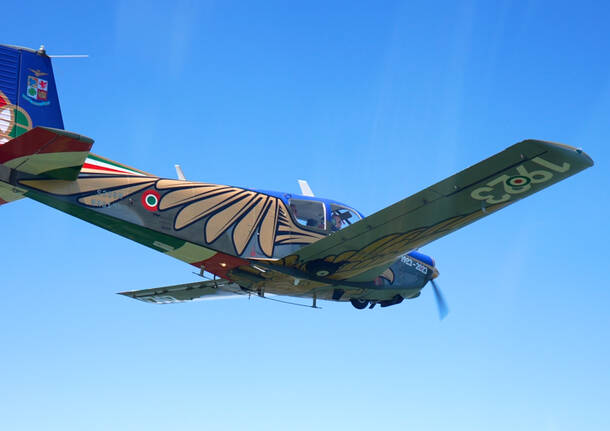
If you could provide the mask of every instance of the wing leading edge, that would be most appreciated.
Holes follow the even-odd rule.
[[[311,273],[323,263],[330,273],[328,278],[334,280],[346,280],[356,282],[373,280],[401,255],[435,240],[593,165],[593,160],[581,150],[566,145],[536,140],[527,140],[516,144],[493,156],[407,198],[355,223],[339,232],[302,248],[298,252],[271,263],[280,270],[291,268]]]

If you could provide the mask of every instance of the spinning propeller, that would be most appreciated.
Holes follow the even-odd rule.
[[[440,321],[445,318],[449,311],[448,307],[442,294],[434,279],[431,279],[430,281],[432,285],[434,294],[438,309]]]

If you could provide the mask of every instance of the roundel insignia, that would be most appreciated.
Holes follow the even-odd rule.
[[[1,145],[18,136],[24,133],[32,128],[32,122],[30,117],[26,111],[22,108],[11,104],[8,98],[0,91],[0,145]]]
[[[531,179],[525,176],[521,176],[519,175],[517,176],[513,176],[506,180],[507,185],[511,186],[512,187],[521,187],[526,185],[530,183]]]
[[[154,190],[148,190],[142,194],[141,202],[145,209],[149,211],[157,211],[160,198],[160,194]]]

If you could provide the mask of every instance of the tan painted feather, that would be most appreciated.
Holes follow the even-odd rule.
[[[188,188],[170,192],[163,196],[159,205],[160,210],[168,209],[200,199],[217,192],[224,191],[222,192],[234,191],[238,189],[228,188],[223,186],[207,185],[205,186]]]
[[[204,217],[225,205],[229,205],[239,200],[239,193],[227,192],[229,193],[222,193],[203,200],[197,201],[185,207],[180,211],[175,220],[175,229],[181,229],[194,222]]]
[[[233,237],[237,253],[242,254],[255,231],[258,227],[264,213],[264,210],[270,198],[263,196],[259,196],[254,206],[234,228]]]
[[[240,200],[236,201],[231,205],[216,213],[206,222],[205,233],[206,242],[210,243],[214,241],[233,224],[246,212],[255,204],[253,197],[257,196],[255,192],[244,191],[239,194]]]

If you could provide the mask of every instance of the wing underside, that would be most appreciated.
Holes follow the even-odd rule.
[[[221,299],[240,297],[248,297],[249,295],[266,296],[266,294],[341,301],[345,301],[351,298],[363,298],[379,300],[388,300],[398,295],[405,298],[418,296],[419,289],[391,288],[372,286],[347,286],[327,284],[303,280],[295,285],[294,281],[299,279],[277,272],[269,272],[269,278],[257,283],[249,283],[245,280],[241,280],[245,284],[250,284],[250,287],[242,287],[237,283],[223,279],[209,280],[191,283],[140,290],[120,292],[119,294],[148,303],[165,304],[204,300]],[[276,277],[281,277],[284,281],[279,281]]]

